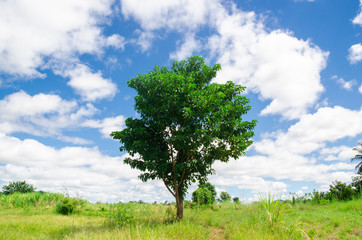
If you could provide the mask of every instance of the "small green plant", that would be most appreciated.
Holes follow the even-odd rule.
[[[3,186],[2,191],[2,192],[4,195],[8,195],[12,194],[16,192],[23,193],[27,193],[34,192],[35,190],[35,188],[30,184],[28,184],[24,181],[13,181],[15,182],[11,182],[7,185]]]
[[[118,226],[123,226],[131,222],[134,217],[133,216],[133,212],[131,207],[127,207],[126,204],[117,204],[116,209],[111,209],[111,211],[109,217],[110,221]]]
[[[293,210],[291,205],[288,203],[284,203],[279,199],[275,199],[275,195],[270,193],[269,192],[268,196],[263,197],[263,196],[259,194],[258,196],[261,204],[266,211],[268,215],[268,220],[273,230],[275,230],[278,226],[278,224],[282,215],[287,212],[289,212]]]
[[[65,197],[61,202],[56,205],[56,212],[63,215],[69,215],[75,212],[76,208],[80,205],[80,200],[72,198],[66,197]]]

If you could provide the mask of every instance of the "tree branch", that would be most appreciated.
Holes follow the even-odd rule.
[[[176,194],[172,191],[166,183],[165,178],[162,178],[163,181],[166,187],[172,195],[176,198]]]

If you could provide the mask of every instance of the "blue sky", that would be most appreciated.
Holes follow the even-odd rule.
[[[119,152],[119,143],[109,138],[110,132],[123,129],[126,117],[138,117],[133,107],[134,90],[127,86],[127,80],[152,69],[155,65],[168,66],[175,60],[182,60],[193,55],[204,56],[208,64],[221,63],[222,69],[213,82],[223,83],[230,80],[247,87],[246,95],[251,101],[252,109],[245,118],[258,120],[253,145],[243,158],[213,165],[217,173],[209,178],[219,192],[225,190],[245,201],[255,200],[258,193],[272,192],[286,196],[291,192],[305,193],[314,190],[326,190],[333,180],[350,182],[356,164],[350,161],[355,154],[352,148],[362,141],[362,12],[362,1],[354,0],[252,0],[231,1],[213,0],[159,0],[155,1],[135,0],[47,1],[5,0],[0,3],[0,186],[16,180],[25,180],[35,186],[38,190],[76,194],[92,201],[120,201],[141,200],[150,202],[174,200],[160,181],[144,183],[137,179],[139,172],[121,163],[127,153]],[[196,189],[196,185],[191,187],[189,193]]]

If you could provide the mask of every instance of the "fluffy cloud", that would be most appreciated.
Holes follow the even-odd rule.
[[[239,185],[246,189],[249,189],[236,179],[244,179],[246,176],[258,178],[272,178],[278,180],[288,179],[295,181],[312,181],[318,184],[327,186],[333,181],[337,179],[341,181],[350,181],[353,174],[354,166],[349,160],[354,156],[352,150],[353,146],[344,146],[326,147],[326,144],[348,137],[356,137],[362,134],[362,110],[355,111],[336,106],[335,108],[326,107],[319,109],[316,113],[304,115],[298,122],[293,125],[285,132],[275,132],[267,134],[259,141],[255,142],[252,148],[256,152],[252,156],[244,157],[226,164],[218,162],[214,166],[219,177],[233,179]]]
[[[174,1],[160,0],[150,2],[146,0],[121,0],[122,10],[123,15],[127,18],[133,17],[136,20],[140,22],[142,28],[149,31],[165,28],[179,31],[183,31],[185,29],[194,29],[206,22],[208,1],[204,0],[199,1],[187,0],[178,0]]]
[[[103,36],[101,25],[107,23],[107,17],[112,14],[111,7],[114,0],[67,1],[55,1],[35,0],[30,3],[25,0],[5,1],[0,2],[0,26],[2,30],[0,34],[0,72],[24,78],[45,77],[45,74],[41,73],[41,69],[50,68],[63,76],[71,78],[69,85],[87,101],[94,101],[100,99],[113,97],[116,91],[116,85],[111,80],[102,78],[100,72],[94,73],[87,67],[81,64],[72,69],[68,64],[78,60],[78,56],[86,53],[101,56],[105,47],[123,48],[126,40],[118,34]],[[58,68],[53,67],[59,64],[66,66],[67,72],[59,72]],[[55,60],[56,64],[52,64]]]
[[[8,134],[16,132],[21,132],[39,136],[54,137],[64,141],[80,144],[90,143],[87,140],[79,138],[72,138],[64,136],[63,137],[62,130],[66,128],[70,129],[79,126],[81,122],[85,119],[94,115],[98,111],[92,104],[87,104],[84,106],[79,106],[74,100],[70,101],[61,99],[58,95],[50,94],[42,94],[42,93],[31,96],[24,92],[20,91],[7,96],[2,100],[0,100],[0,112],[2,113],[0,116],[0,132]]]
[[[60,74],[65,77],[69,77],[70,79],[68,85],[72,87],[82,98],[83,100],[88,101],[94,101],[105,98],[113,98],[117,92],[117,87],[110,79],[106,79],[101,76],[101,72],[93,73],[86,65],[82,64],[77,64],[73,67],[67,69],[62,72],[56,71]]]
[[[185,38],[183,42],[177,50],[177,51],[174,52],[170,54],[170,58],[176,60],[180,61],[186,59],[186,58],[191,56],[194,52],[199,50],[202,49],[202,45],[201,41],[197,40],[194,35],[195,34],[186,34]]]
[[[359,14],[354,18],[352,22],[354,23],[352,24],[357,24],[361,26],[362,26],[362,0],[360,0],[360,7]]]
[[[308,41],[300,40],[294,37],[290,32],[279,30],[268,32],[263,24],[254,13],[235,10],[230,14],[225,10],[218,10],[221,12],[215,15],[214,23],[218,33],[213,36],[209,39],[209,45],[211,50],[223,68],[216,81],[223,82],[230,80],[248,87],[252,91],[258,93],[261,99],[272,101],[261,113],[262,115],[273,114],[279,114],[288,119],[295,119],[307,112],[308,108],[314,105],[319,98],[320,93],[324,90],[320,80],[320,73],[325,67],[328,53],[324,52]]]
[[[111,14],[111,8],[112,0],[70,1],[72,0],[59,1],[34,0],[31,3],[25,0],[19,0],[11,1],[7,0],[0,3],[0,27],[2,30],[0,34],[0,71],[6,73],[27,76],[38,76],[42,74],[36,69],[45,63],[45,57],[62,58],[60,59],[68,58],[76,54],[90,53],[91,54],[98,54],[102,52],[102,48],[108,46],[119,47],[123,47],[123,38],[117,35],[107,37],[103,35],[99,24],[105,23],[107,16]]]
[[[125,122],[125,117],[121,115],[114,117],[106,118],[102,120],[89,120],[85,122],[84,122],[83,126],[93,128],[98,128],[100,132],[104,138],[109,138],[111,133],[114,131],[119,131],[123,130]]]
[[[102,154],[97,148],[69,147],[58,149],[53,148],[31,139],[20,140],[0,133],[0,179],[5,183],[16,180],[26,180],[40,190],[54,192],[63,192],[66,190],[74,194],[76,193],[83,197],[93,201],[110,201],[115,202],[120,201],[141,200],[152,202],[166,199],[170,200],[171,196],[159,181],[153,181],[148,183],[144,183],[137,179],[138,171],[132,169],[127,165],[121,164],[125,155],[121,157],[112,157]],[[132,184],[133,188],[129,188]]]
[[[358,83],[354,80],[349,81],[345,81],[343,78],[339,78],[339,77],[335,75],[331,77],[333,78],[331,79],[337,80],[337,83],[344,89],[348,90],[352,90],[352,87]]]
[[[356,44],[350,47],[349,51],[348,60],[349,60],[351,64],[355,64],[362,60],[362,44],[360,43],[358,44]]]
[[[150,3],[142,0],[134,1],[122,0],[122,11],[126,17],[133,17],[138,21],[145,32],[151,34],[162,28],[185,33],[185,37],[182,44],[178,44],[177,49],[169,55],[171,59],[182,59],[202,50],[207,50],[211,52],[210,58],[216,59],[223,67],[216,80],[218,82],[224,82],[230,80],[246,86],[252,91],[260,95],[260,99],[272,101],[261,113],[262,115],[273,114],[279,114],[288,119],[296,119],[307,112],[318,100],[323,88],[320,82],[320,72],[325,68],[328,53],[323,51],[309,41],[297,39],[291,32],[282,30],[269,31],[264,25],[263,20],[253,12],[245,12],[238,9],[233,4],[223,5],[218,0],[210,1],[200,1],[196,3],[189,1],[158,1]],[[197,33],[200,28],[205,26],[215,34],[207,38],[198,38]],[[149,6],[144,8],[139,8],[138,5]]]

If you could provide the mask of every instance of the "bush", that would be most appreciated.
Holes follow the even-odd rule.
[[[200,188],[200,186],[197,190],[192,193],[192,201],[197,204],[200,205],[204,205],[211,204],[214,202],[212,198],[212,194],[210,190],[206,188]]]
[[[335,181],[330,187],[329,191],[327,194],[329,200],[340,200],[338,201],[344,200],[342,201],[348,200],[352,200],[354,195],[356,194],[355,190],[350,186],[349,186],[345,183],[343,183],[339,181]]]
[[[111,211],[111,212],[109,216],[110,221],[118,226],[123,226],[131,222],[134,217],[133,216],[133,209],[125,204],[118,204],[115,210]]]
[[[362,174],[361,176],[357,176],[352,178],[352,183],[350,185],[355,191],[358,194],[362,194]]]
[[[16,181],[12,182],[11,182],[7,185],[3,186],[2,191],[2,192],[4,195],[8,195],[12,194],[16,192],[23,193],[27,193],[34,192],[35,190],[35,188],[30,184],[28,184],[24,181]]]
[[[56,212],[63,215],[69,215],[75,212],[76,209],[79,204],[80,206],[81,201],[77,199],[67,197],[65,198],[64,198],[62,202],[58,203],[56,206]]]

